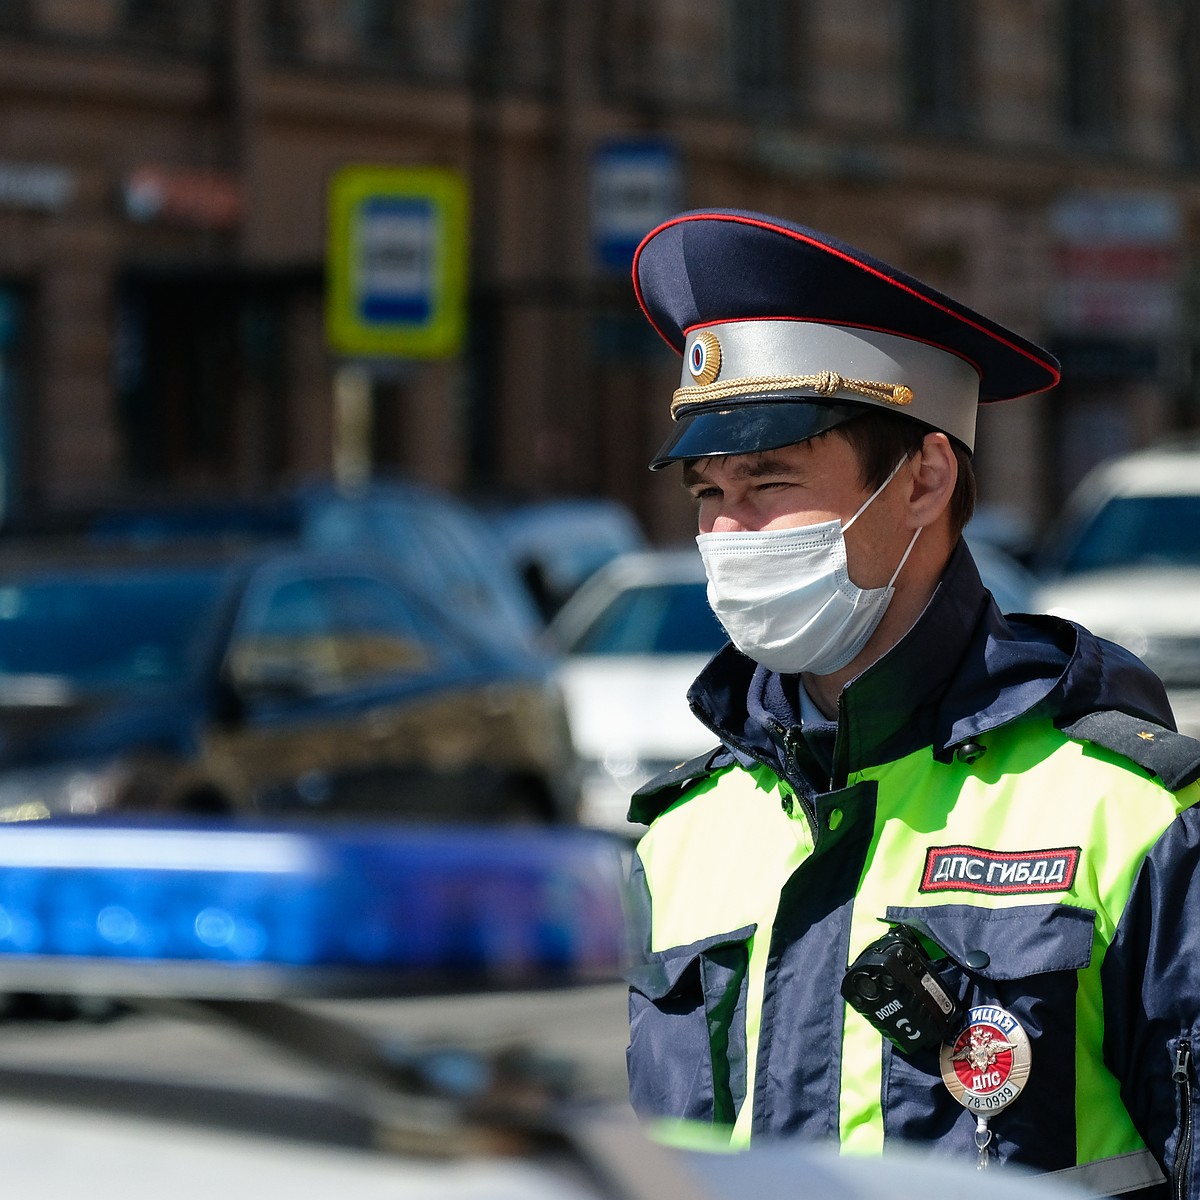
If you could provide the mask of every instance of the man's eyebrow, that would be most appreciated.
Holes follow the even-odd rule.
[[[729,474],[734,480],[749,479],[772,475],[789,475],[797,473],[802,469],[795,464],[781,457],[768,454],[747,456],[730,470]],[[683,487],[689,487],[706,481],[703,471],[691,465],[684,467],[683,478]]]

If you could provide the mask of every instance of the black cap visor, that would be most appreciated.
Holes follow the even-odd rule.
[[[870,405],[813,403],[789,399],[783,400],[733,403],[727,402],[701,406],[679,418],[670,436],[651,462],[650,470],[659,470],[675,462],[691,459],[762,452],[805,441],[872,409]]]

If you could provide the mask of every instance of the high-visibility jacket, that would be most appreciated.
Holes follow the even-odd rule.
[[[844,1002],[839,989],[848,964],[893,922],[917,930],[933,956],[935,976],[964,1009],[996,1005],[1016,1017],[1030,1041],[1030,1075],[1016,1101],[987,1117],[990,1160],[1075,1173],[1092,1192],[1121,1194],[1175,1179],[1181,1196],[1200,1196],[1200,1170],[1190,1128],[1200,1031],[1200,745],[1176,733],[1158,681],[1122,650],[1054,618],[1002,618],[983,588],[966,549],[960,546],[926,612],[900,644],[843,691],[831,768],[811,753],[800,722],[796,680],[774,675],[727,647],[691,689],[693,708],[721,737],[722,746],[640,790],[630,816],[651,823],[634,856],[644,956],[631,975],[630,1097],[642,1116],[698,1121],[728,1131],[732,1146],[787,1135],[838,1142],[847,1152],[880,1152],[893,1142],[920,1143],[969,1160],[977,1157],[977,1115],[960,1105],[943,1083],[937,1048],[904,1054]]]

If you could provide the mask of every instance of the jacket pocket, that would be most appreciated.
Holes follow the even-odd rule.
[[[680,1118],[715,1124],[732,1124],[745,1097],[746,1075],[745,1011],[749,942],[757,927],[752,925],[651,954],[627,973],[630,990],[630,1042],[627,1053],[631,1103],[639,1116]]]
[[[1015,1016],[1030,1040],[1032,1069],[1021,1096],[990,1120],[993,1153],[1002,1161],[1016,1161],[1044,1171],[1074,1166],[1076,1015],[1077,973],[1090,965],[1094,935],[1094,912],[1061,904],[1034,904],[995,909],[958,905],[888,908],[887,920],[906,924],[941,948],[947,956],[934,964],[942,983],[964,1008],[995,1004]],[[937,1143],[962,1155],[975,1156],[975,1116],[959,1104],[942,1083],[938,1048],[907,1056],[888,1045],[884,1052],[884,1119],[886,1136]]]

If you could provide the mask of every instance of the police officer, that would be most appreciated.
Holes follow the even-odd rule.
[[[649,234],[635,257],[635,287],[646,317],[684,359],[672,433],[651,467],[677,467],[696,504],[710,602],[730,638],[690,689],[691,708],[719,741],[715,749],[641,788],[630,817],[649,824],[634,861],[644,957],[632,974],[629,1062],[632,1103],[643,1117],[706,1125],[735,1147],[791,1134],[869,1153],[906,1141],[978,1161],[1068,1172],[1093,1193],[1200,1193],[1191,1125],[1200,1012],[1200,746],[1176,733],[1161,683],[1133,656],[1071,623],[1046,616],[1003,616],[984,588],[961,535],[975,499],[971,460],[977,405],[1044,391],[1059,381],[1058,363],[1044,350],[864,252],[818,232],[761,214],[725,210],[683,213]]]

